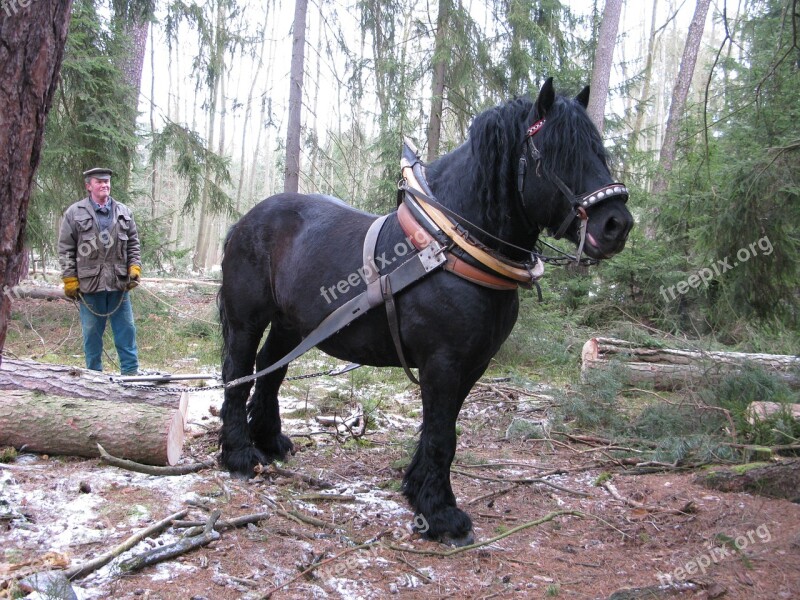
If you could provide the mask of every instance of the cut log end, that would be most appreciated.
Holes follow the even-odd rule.
[[[172,416],[166,438],[166,464],[170,466],[176,465],[181,457],[185,434],[184,423],[184,413],[177,409]]]

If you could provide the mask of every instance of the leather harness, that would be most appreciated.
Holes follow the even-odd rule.
[[[405,140],[401,162],[402,178],[399,185],[402,195],[397,212],[377,218],[368,229],[363,246],[363,272],[367,289],[332,312],[288,354],[275,363],[255,373],[225,383],[226,390],[278,370],[339,331],[370,309],[383,303],[386,308],[388,324],[399,360],[409,378],[419,384],[408,366],[404,356],[394,295],[441,267],[470,282],[495,290],[513,290],[520,286],[531,287],[543,276],[544,263],[537,254],[531,253],[532,263],[521,263],[513,261],[475,240],[463,226],[446,214],[449,210],[439,204],[427,184],[423,165],[413,144]],[[416,252],[391,272],[381,275],[375,260],[378,237],[383,226],[394,213]],[[577,256],[582,252],[587,217],[584,209],[612,196],[622,196],[627,200],[627,191],[622,184],[614,184],[580,196],[575,194],[555,175],[551,173],[552,178],[574,207],[554,237],[559,238],[575,217],[581,218],[581,241]],[[528,129],[526,136],[527,150],[535,161],[541,156],[531,139],[545,122],[541,119]],[[520,162],[518,187],[521,196],[524,178],[525,158],[524,152]]]

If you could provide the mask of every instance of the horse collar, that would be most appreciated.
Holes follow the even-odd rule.
[[[406,141],[401,162],[402,177],[400,188],[404,193],[397,215],[402,229],[418,250],[422,250],[432,240],[437,240],[446,248],[447,260],[444,268],[471,282],[494,289],[515,289],[518,285],[532,288],[543,275],[544,266],[538,256],[532,255],[533,263],[518,263],[486,247],[475,240],[465,228],[448,215],[450,211],[437,202],[425,179],[424,168],[414,148]],[[454,249],[461,257],[454,255]],[[475,261],[473,265],[466,261]]]

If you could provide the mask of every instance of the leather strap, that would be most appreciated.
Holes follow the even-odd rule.
[[[331,336],[372,308],[383,302],[382,293],[376,299],[365,291],[350,300],[325,317],[315,329],[305,337],[301,343],[282,358],[271,365],[251,375],[240,377],[223,385],[225,389],[237,386],[273,372],[287,365],[293,360]],[[393,293],[397,293],[436,270],[445,262],[444,251],[438,244],[433,244],[424,251],[413,255],[392,272],[371,283],[382,289],[388,285]],[[383,282],[389,280],[388,284]]]
[[[500,260],[469,242],[455,227],[449,218],[435,207],[425,201],[419,194],[415,194],[415,199],[427,215],[454,243],[480,263],[502,276],[529,286],[540,276],[536,274],[537,268],[532,271],[512,266]],[[411,192],[420,189],[420,185],[410,165],[404,164],[402,171],[403,175],[407,182]],[[537,266],[539,262],[537,258]]]
[[[399,321],[395,304],[391,284],[391,279],[387,277],[382,277],[380,281],[385,282],[382,288],[388,323],[392,339],[395,347],[396,353],[403,369],[409,379],[416,384],[421,385],[409,367],[404,355],[402,347],[402,341],[400,336]]]
[[[379,284],[380,273],[375,260],[375,256],[379,234],[389,215],[385,215],[376,219],[371,225],[366,235],[362,251],[364,279],[367,286],[367,297],[371,306],[375,306],[383,301],[380,283]]]
[[[493,289],[502,290],[512,290],[518,287],[517,283],[486,272],[468,263],[448,252],[445,269],[473,283]],[[425,248],[434,239],[415,218],[408,207],[404,202],[397,210],[398,220],[406,236],[419,251]]]

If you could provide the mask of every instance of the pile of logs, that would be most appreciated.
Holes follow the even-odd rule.
[[[27,360],[15,360],[4,357],[0,369],[0,445],[46,454],[99,457],[98,443],[112,455],[151,465],[174,465],[179,460],[182,450],[188,393],[164,390],[154,386],[133,388],[119,385],[102,373],[67,366],[45,364]]]
[[[715,383],[725,376],[739,371],[747,365],[755,365],[776,376],[793,388],[800,388],[800,356],[687,350],[679,349],[638,347],[631,342],[612,338],[596,337],[589,340],[584,344],[582,352],[582,376],[584,380],[589,370],[607,366],[612,362],[625,372],[631,385],[648,384],[659,390],[670,390],[693,386],[699,383]]]

